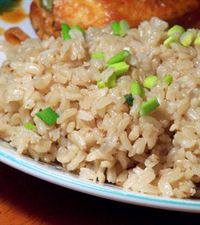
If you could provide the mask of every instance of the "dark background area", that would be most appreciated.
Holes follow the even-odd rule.
[[[0,163],[0,225],[35,225],[39,224],[58,225],[110,225],[140,225],[183,224],[193,225],[200,224],[200,215],[188,213],[167,211],[130,205],[102,199],[73,191],[54,185],[30,176],[16,170]]]

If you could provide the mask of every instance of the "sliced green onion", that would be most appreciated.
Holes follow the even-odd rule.
[[[105,82],[101,81],[103,80],[98,80],[100,81],[97,81],[97,87],[100,89],[107,87],[106,86]]]
[[[167,74],[164,76],[164,80],[165,82],[168,86],[171,85],[172,81],[173,83],[173,78],[171,74]]]
[[[142,86],[136,81],[132,81],[131,84],[131,89],[130,87],[131,94],[141,96],[139,97],[144,97],[144,90]]]
[[[24,123],[24,127],[29,130],[34,131],[36,130],[36,126],[30,122],[29,122],[25,124]]]
[[[112,22],[111,27],[113,31],[114,35],[122,36],[122,37],[126,35],[128,30],[130,29],[130,27],[127,21],[125,20],[121,20],[120,22],[114,21]]]
[[[114,73],[112,73],[106,80],[106,81],[101,80],[97,81],[97,85],[99,89],[106,88],[104,87],[112,88],[116,86],[117,78],[116,74]]]
[[[132,95],[133,94],[128,94],[124,96],[125,100],[125,101],[129,106],[133,106],[133,103],[134,99]]]
[[[124,61],[130,54],[130,52],[126,50],[122,50],[124,51],[121,51],[108,60],[107,65],[109,65]]]
[[[153,111],[158,107],[160,106],[160,105],[156,97],[154,97],[150,99],[145,102],[143,102],[140,108],[140,114],[141,116],[145,116],[152,112]]]
[[[200,45],[200,36],[199,36],[195,39],[194,44],[195,45]]]
[[[187,47],[191,45],[193,42],[195,38],[194,32],[190,31],[186,31],[186,32],[182,34],[180,38],[180,42],[183,46]]]
[[[113,31],[114,35],[120,35],[121,30],[119,22],[115,21],[114,20],[111,24],[111,27]]]
[[[71,30],[75,30],[79,31],[83,34],[85,34],[85,32],[83,28],[82,28],[78,25],[73,25],[75,26],[71,27]]]
[[[200,45],[200,31],[197,35],[197,36],[194,42],[194,45]]]
[[[178,42],[177,38],[176,38],[172,36],[168,37],[164,42],[164,46],[168,48],[168,46],[169,48],[172,43],[177,43]]]
[[[179,36],[185,32],[185,28],[179,25],[175,25],[169,29],[167,33],[168,36],[174,36],[175,34],[175,37],[178,33]]]
[[[50,126],[55,124],[59,116],[51,107],[49,107],[45,109],[40,111],[37,113],[36,114],[37,117],[41,119],[44,123]]]
[[[40,4],[42,7],[43,8],[48,11],[51,11],[53,7],[53,0],[40,0]]]
[[[116,77],[118,77],[122,75],[128,71],[130,66],[126,63],[124,62],[120,62],[118,63],[117,63],[109,65],[109,67],[114,69],[114,73]]]
[[[66,23],[62,23],[61,26],[61,35],[63,39],[63,40],[67,40],[71,39],[70,33],[69,35],[70,28]]]
[[[130,28],[130,27],[127,21],[123,19],[124,20],[121,20],[119,24],[120,26],[120,36],[124,36],[128,33],[127,32]]]
[[[125,73],[129,70],[129,65],[127,63],[123,62],[119,62],[119,63],[112,64],[106,69],[110,69],[111,67],[112,71],[111,69],[111,74],[108,75],[110,76],[106,76],[106,79],[102,79],[102,81],[99,81],[100,83],[97,82],[97,84],[101,89],[104,86],[102,82],[103,81],[106,87],[111,88],[112,88],[116,86],[117,78],[124,74]]]
[[[95,52],[91,54],[91,58],[94,59],[104,59],[105,57],[105,53],[103,52]]]
[[[158,78],[156,77],[158,76],[152,75],[149,76],[144,79],[143,86],[146,88],[150,89],[157,85]]]
[[[114,88],[116,86],[117,78],[116,74],[115,73],[109,77],[106,83],[106,87],[110,88]]]

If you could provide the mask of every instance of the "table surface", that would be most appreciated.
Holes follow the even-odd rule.
[[[200,215],[180,212],[173,212],[136,206],[119,203],[91,196],[66,189],[46,182],[30,176],[16,170],[0,163],[0,225],[80,225],[138,225],[153,225],[157,224],[162,225],[162,223],[171,224],[190,224],[196,222],[196,224],[200,224]]]

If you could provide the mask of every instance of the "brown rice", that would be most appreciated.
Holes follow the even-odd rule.
[[[200,59],[200,47],[184,47],[177,43],[172,44],[171,48],[164,47],[162,43],[166,36],[167,23],[153,17],[150,21],[145,21],[136,29],[131,29],[125,37],[119,37],[112,34],[110,26],[100,29],[89,28],[85,37],[79,32],[73,32],[72,40],[64,41],[60,38],[56,39],[52,37],[44,41],[28,39],[17,47],[9,48],[5,43],[1,44],[7,54],[7,58],[0,70],[0,137],[16,148],[17,152],[48,163],[57,162],[65,169],[78,174],[83,178],[102,183],[107,182],[123,187],[125,190],[164,196],[182,198],[187,198],[196,194],[196,186],[200,181]],[[135,79],[141,82],[150,74],[156,74],[160,80],[169,72],[173,77],[173,83],[168,87],[163,81],[144,94],[149,98],[156,96],[161,106],[148,116],[140,117],[139,110],[142,100],[139,96],[134,96],[134,105],[130,107],[124,103],[124,95],[129,93],[130,81]],[[96,82],[102,75],[101,70],[108,59],[123,49],[128,49],[132,55],[129,61],[131,68],[129,72],[118,79],[116,87],[112,88],[98,89]],[[51,107],[60,115],[56,125],[48,126],[34,115],[45,107]],[[90,59],[90,53],[99,51],[107,53],[105,61]],[[30,131],[24,128],[24,124],[31,121],[37,128],[36,132]]]

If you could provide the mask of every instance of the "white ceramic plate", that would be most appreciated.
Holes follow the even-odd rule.
[[[11,148],[5,142],[0,142],[0,162],[2,162],[26,173],[55,184],[78,191],[100,197],[117,201],[124,202],[129,204],[133,204],[158,208],[200,213],[200,200],[190,200],[172,199],[141,194],[129,192],[126,192],[119,188],[109,185],[102,185],[87,181],[81,179],[76,176],[69,173],[64,172],[58,167],[42,164],[24,156],[20,156]],[[5,29],[9,27],[16,26],[21,27],[24,31],[28,32],[31,37],[36,37],[28,18],[17,24],[10,24],[3,22],[0,18],[0,27]],[[25,0],[23,4],[24,10],[28,12],[31,0]],[[3,60],[3,54],[0,53],[0,60]]]

